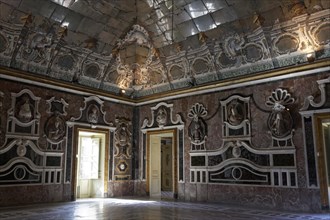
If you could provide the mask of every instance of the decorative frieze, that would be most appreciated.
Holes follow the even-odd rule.
[[[299,13],[290,20],[280,23],[278,18],[270,29],[258,24],[257,28],[243,33],[238,30],[222,35],[215,39],[210,39],[202,37],[201,46],[196,48],[189,47],[185,48],[181,47],[179,51],[170,56],[164,56],[163,48],[155,48],[152,43],[148,32],[140,25],[133,25],[124,38],[119,40],[114,48],[110,51],[97,52],[93,50],[98,43],[94,40],[86,39],[82,45],[74,41],[68,42],[64,40],[66,30],[59,26],[48,21],[39,16],[23,15],[24,24],[12,24],[1,20],[0,41],[0,65],[16,68],[38,74],[49,76],[53,78],[81,84],[90,87],[117,93],[122,89],[126,89],[128,95],[135,98],[161,92],[168,91],[174,88],[186,88],[190,86],[191,76],[196,79],[197,84],[226,79],[297,64],[310,62],[305,55],[312,54],[316,60],[330,57],[330,40],[328,32],[329,20],[329,9],[315,10],[310,13]],[[125,57],[126,51],[135,51],[135,56],[139,56],[137,49],[143,54],[138,62],[133,60],[129,62]],[[204,32],[201,36],[208,36]]]

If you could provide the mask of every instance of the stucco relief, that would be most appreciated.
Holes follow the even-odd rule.
[[[288,54],[297,51],[299,47],[300,41],[297,35],[289,33],[286,33],[282,34],[275,39],[274,39],[273,43],[273,47],[276,53],[277,52],[279,55],[284,54]]]
[[[46,34],[40,33],[35,33],[30,36],[28,41],[27,44],[22,47],[21,56],[21,57],[27,61],[32,61],[36,63],[39,63],[44,65],[50,61],[54,47],[53,42],[54,44],[54,35],[51,33]]]
[[[160,107],[157,112],[156,121],[158,125],[158,126],[162,126],[166,125],[168,120],[168,116],[167,111],[165,107]]]
[[[96,96],[92,96],[88,97],[84,97],[84,107],[80,107],[80,114],[77,118],[71,117],[70,122],[78,121],[90,124],[91,127],[94,127],[98,125],[104,125],[108,126],[113,124],[106,121],[106,113],[104,109],[103,110],[104,105],[104,101],[103,101],[99,98]]]
[[[1,34],[0,35],[0,53],[2,53],[7,50],[8,44],[6,38]]]
[[[158,127],[162,128],[168,126],[175,125],[184,124],[183,122],[180,114],[176,114],[176,118],[174,121],[173,108],[173,104],[168,104],[164,102],[160,102],[155,106],[151,108],[152,118],[151,122],[150,120],[146,118],[143,122],[142,129]]]
[[[28,95],[23,95],[19,101],[17,101],[16,106],[16,112],[15,116],[22,122],[25,123],[29,122],[33,119],[34,115],[34,106]]]
[[[94,104],[90,104],[88,108],[86,114],[87,114],[87,118],[88,122],[95,124],[97,123],[99,119],[99,115],[100,115],[98,107]]]
[[[116,61],[115,63],[118,77],[117,75],[116,83],[119,88],[126,89],[140,90],[146,87],[150,87],[150,84],[153,77],[154,72],[157,72],[161,74],[163,79],[165,79],[166,75],[159,60],[160,55],[156,48],[154,48],[152,44],[148,33],[142,26],[138,25],[133,25],[131,30],[127,34],[124,39],[118,41],[116,46],[113,50],[112,54]],[[136,52],[135,57],[133,61],[128,59],[126,56],[128,52],[133,50],[136,51],[138,50],[142,52],[139,53],[145,53],[145,57]],[[153,84],[157,84],[157,81],[154,81]]]
[[[235,126],[240,124],[245,118],[245,111],[243,103],[241,103],[238,99],[234,99],[228,104],[227,109],[228,121],[230,124]]]
[[[188,133],[191,144],[191,149],[192,151],[199,150],[205,150],[205,142],[207,135],[207,125],[204,119],[204,117],[206,117],[208,112],[207,111],[203,104],[197,103],[191,107],[191,108],[188,114],[188,117],[192,120],[188,128]]]
[[[129,127],[130,127],[131,123],[128,119],[124,118],[116,118],[115,123],[116,121],[116,128],[114,138],[115,136],[115,145],[116,151],[115,149],[114,157],[125,158],[130,159],[132,155],[131,151],[132,151],[131,147],[132,143],[132,134]]]
[[[46,100],[46,102],[48,106],[48,108],[46,112],[50,114],[57,112],[62,115],[66,116],[67,114],[66,110],[69,105],[63,98],[61,98],[58,100],[57,101],[55,97],[53,97],[48,100]]]
[[[264,50],[263,46],[258,43],[248,43],[242,47],[242,52],[245,62],[252,63],[256,62],[263,59],[264,57]]]
[[[307,96],[305,99],[303,107],[299,110],[306,110],[315,108],[319,108],[325,105],[328,98],[329,100],[330,98],[330,97],[327,97],[326,85],[329,84],[330,84],[330,77],[320,80],[317,81],[318,85],[318,89],[320,90],[320,100],[314,102],[315,96],[311,95]],[[329,106],[324,106],[327,107]]]
[[[11,93],[11,107],[8,111],[7,123],[5,137],[5,143],[0,149],[0,155],[1,159],[0,164],[2,168],[0,171],[0,185],[19,185],[42,184],[60,184],[62,176],[62,161],[63,153],[59,152],[53,152],[43,151],[41,147],[38,145],[40,137],[39,128],[41,115],[38,109],[41,98],[34,95],[30,89],[24,89],[17,93]],[[58,128],[59,124],[54,121],[53,125]],[[55,135],[55,129],[49,131]],[[61,131],[64,131],[63,126]]]
[[[223,114],[222,115],[222,119],[224,123],[223,128],[224,126],[223,134],[224,138],[232,139],[236,136],[249,136],[251,132],[249,113],[250,111],[249,106],[250,97],[244,97],[237,95],[233,95],[227,99],[220,101]]]
[[[12,102],[11,107],[8,112],[9,113],[8,124],[11,129],[7,132],[14,133],[21,133],[33,135],[37,135],[39,131],[39,127],[40,115],[38,109],[40,98],[35,96],[31,91],[27,89],[23,89],[18,93],[11,93],[12,98]]]
[[[311,28],[309,32],[309,33],[312,37],[312,39],[314,43],[317,47],[320,47],[325,46],[330,43],[329,30],[330,22],[329,20],[325,22],[323,22],[321,23],[316,26]]]
[[[48,119],[45,126],[45,133],[48,139],[52,141],[53,142],[58,142],[62,140],[65,135],[65,128],[66,130],[65,122],[64,118],[58,113],[56,112],[49,118]]]
[[[223,143],[214,150],[206,150],[203,152],[192,149],[189,153],[191,161],[190,168],[190,183],[210,183],[233,184],[255,185],[279,187],[297,187],[297,170],[295,149],[292,142],[292,134],[280,138],[276,137],[272,134],[273,141],[268,148],[260,148],[255,147],[252,141],[251,124],[250,103],[252,97],[243,97],[239,95],[232,95],[227,98],[220,101],[220,109],[222,121],[222,135],[220,139]],[[268,98],[267,105],[274,107],[274,103],[283,105],[287,108],[295,101],[287,91],[278,89]],[[188,132],[191,138],[193,129],[189,125]],[[274,147],[281,147],[280,149]]]
[[[2,128],[3,116],[3,112],[2,114],[3,108],[4,93],[1,91],[0,92],[0,125]],[[2,129],[0,129],[0,139],[1,139],[3,138],[2,133]],[[1,145],[2,141],[2,139],[0,142]]]
[[[287,90],[284,90],[279,88],[272,92],[271,96],[269,96],[267,101],[266,102],[266,106],[270,107],[272,108],[272,112],[269,116],[268,121],[268,127],[270,130],[273,136],[278,138],[282,138],[288,135],[292,132],[293,127],[293,123],[292,119],[288,105],[290,105],[294,103],[294,98],[292,98],[290,92],[289,94]]]
[[[94,88],[99,88],[116,93],[122,89],[130,90],[127,95],[135,98],[176,88],[186,88],[192,85],[182,81],[189,81],[189,76],[198,75],[197,83],[202,82],[208,82],[250,74],[276,68],[270,57],[277,59],[279,68],[299,63],[307,63],[306,54],[313,52],[316,60],[329,57],[329,9],[323,9],[320,4],[313,1],[309,13],[300,14],[298,5],[292,11],[300,16],[293,16],[292,20],[284,22],[275,21],[271,29],[263,29],[259,28],[242,33],[238,29],[227,35],[222,35],[215,39],[206,39],[199,48],[186,47],[182,46],[174,55],[165,55],[161,48],[155,48],[147,31],[141,25],[134,25],[124,38],[117,43],[114,48],[107,48],[107,51],[97,52],[95,48],[97,42],[82,39],[76,40],[68,36],[64,39],[68,30],[50,22],[40,16],[22,15],[23,24],[14,24],[1,20],[0,41],[0,64],[4,66],[18,68],[34,73],[46,75],[58,79],[81,84]],[[130,60],[126,52],[133,52]],[[232,68],[236,66],[241,68],[238,70]],[[201,35],[208,35],[207,31]],[[210,77],[213,73],[215,77]]]
[[[132,155],[132,136],[131,127],[132,125],[130,120],[126,118],[122,117],[116,117],[115,122],[116,124],[116,128],[114,132],[114,151],[113,155],[114,175],[115,180],[127,180],[131,179]]]
[[[290,111],[290,105],[294,104],[295,100],[288,91],[284,89],[278,88],[272,92],[272,93],[268,98],[266,102],[266,106],[272,109],[267,121],[268,129],[272,136],[272,147],[295,147],[292,139],[294,130],[293,127],[293,120]]]
[[[66,108],[67,108],[69,104],[62,98],[58,100],[57,101],[55,97],[53,97],[46,101],[48,105],[48,109],[45,111],[50,115],[48,118],[45,124],[44,130],[44,134],[47,139],[47,150],[55,151],[59,151],[63,150],[66,133],[66,121],[64,117],[65,116],[67,115]]]

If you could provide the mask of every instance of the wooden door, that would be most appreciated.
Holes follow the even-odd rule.
[[[150,192],[150,197],[161,197],[161,138],[157,136],[151,135],[150,138]]]

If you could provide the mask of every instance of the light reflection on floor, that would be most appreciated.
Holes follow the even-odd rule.
[[[32,220],[72,220],[70,219],[79,220],[108,219],[129,220],[148,219],[152,220],[161,219],[181,219],[186,220],[190,219],[231,220],[242,220],[242,219],[257,220],[330,220],[330,213],[312,214],[304,213],[282,212],[277,211],[252,209],[241,207],[237,207],[222,204],[206,203],[192,203],[176,201],[153,200],[146,198],[128,198],[124,199],[112,198],[98,199],[80,199],[74,202],[63,203],[43,204],[13,207],[0,208],[0,219],[7,220],[17,219]]]

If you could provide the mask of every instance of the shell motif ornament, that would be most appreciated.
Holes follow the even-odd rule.
[[[272,113],[269,115],[267,123],[270,131],[274,137],[281,138],[288,136],[291,132],[293,128],[293,120],[290,113],[290,109],[287,107],[295,102],[295,100],[287,90],[281,89],[279,88],[272,92],[271,96],[269,96],[266,102],[266,106],[272,108]]]

